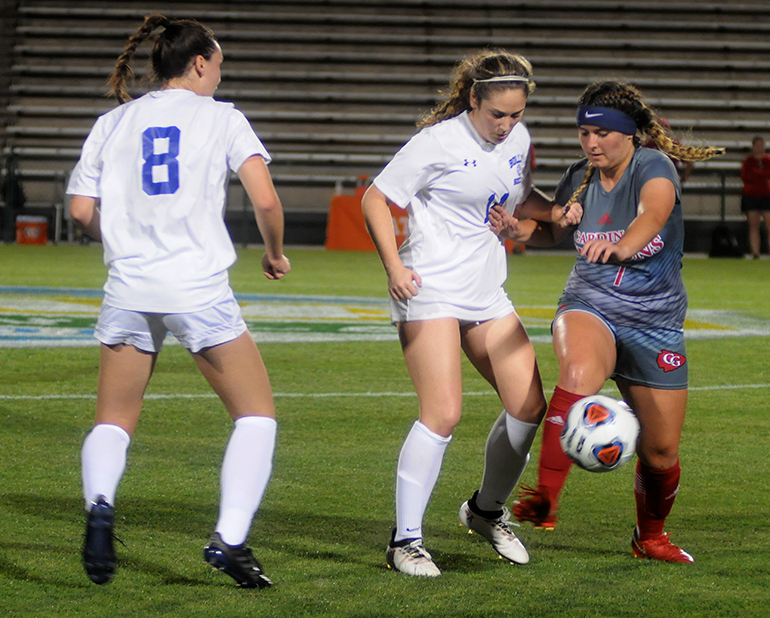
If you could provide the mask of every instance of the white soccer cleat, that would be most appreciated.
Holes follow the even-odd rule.
[[[526,549],[510,528],[510,513],[507,508],[503,508],[503,513],[500,517],[493,519],[487,519],[473,512],[466,501],[461,507],[459,513],[459,521],[470,530],[478,533],[488,540],[502,558],[516,564],[527,564],[530,558]]]
[[[441,575],[441,572],[434,562],[431,556],[423,545],[422,539],[416,539],[402,546],[394,546],[389,544],[386,554],[387,562],[388,567],[408,575],[420,577],[437,577]]]

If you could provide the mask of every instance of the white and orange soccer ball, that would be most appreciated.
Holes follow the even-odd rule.
[[[639,432],[639,422],[631,409],[625,402],[601,395],[595,395],[578,400],[570,409],[559,440],[566,455],[580,467],[591,472],[605,472],[617,469],[634,456]]]

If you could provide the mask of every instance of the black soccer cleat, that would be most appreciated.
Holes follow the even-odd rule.
[[[266,576],[260,564],[253,555],[251,549],[244,544],[236,546],[225,544],[218,532],[214,533],[209,540],[208,544],[204,547],[204,561],[216,569],[222,571],[234,579],[238,587],[247,588],[267,588],[273,586],[273,582]]]
[[[83,551],[83,563],[87,575],[92,582],[99,585],[108,583],[113,577],[116,571],[117,561],[114,546],[114,509],[106,501],[105,496],[99,496],[87,516],[85,536]]]

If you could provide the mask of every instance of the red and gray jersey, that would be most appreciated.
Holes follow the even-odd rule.
[[[644,328],[682,329],[687,306],[687,296],[681,274],[684,232],[681,205],[681,187],[675,167],[665,154],[648,148],[637,148],[619,183],[609,193],[602,186],[597,172],[578,201],[584,208],[583,219],[573,234],[578,251],[590,240],[598,238],[618,242],[637,215],[642,187],[653,178],[668,178],[675,187],[676,199],[673,211],[659,233],[633,257],[621,263],[589,263],[580,255],[566,283],[560,305],[575,299],[589,305],[614,324]],[[583,180],[588,162],[584,160],[571,166],[560,181],[556,194],[557,203],[564,204]]]

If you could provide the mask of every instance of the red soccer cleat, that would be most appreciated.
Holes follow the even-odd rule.
[[[514,501],[512,510],[514,518],[521,522],[530,521],[536,529],[553,530],[556,526],[557,518],[555,510],[551,511],[551,501],[547,491],[543,489],[534,489],[528,486],[522,485],[519,497],[524,499]]]
[[[694,559],[692,556],[679,547],[671,543],[669,537],[670,533],[665,533],[658,537],[643,541],[639,539],[638,529],[635,527],[632,539],[632,547],[635,557],[677,563],[693,563]]]

